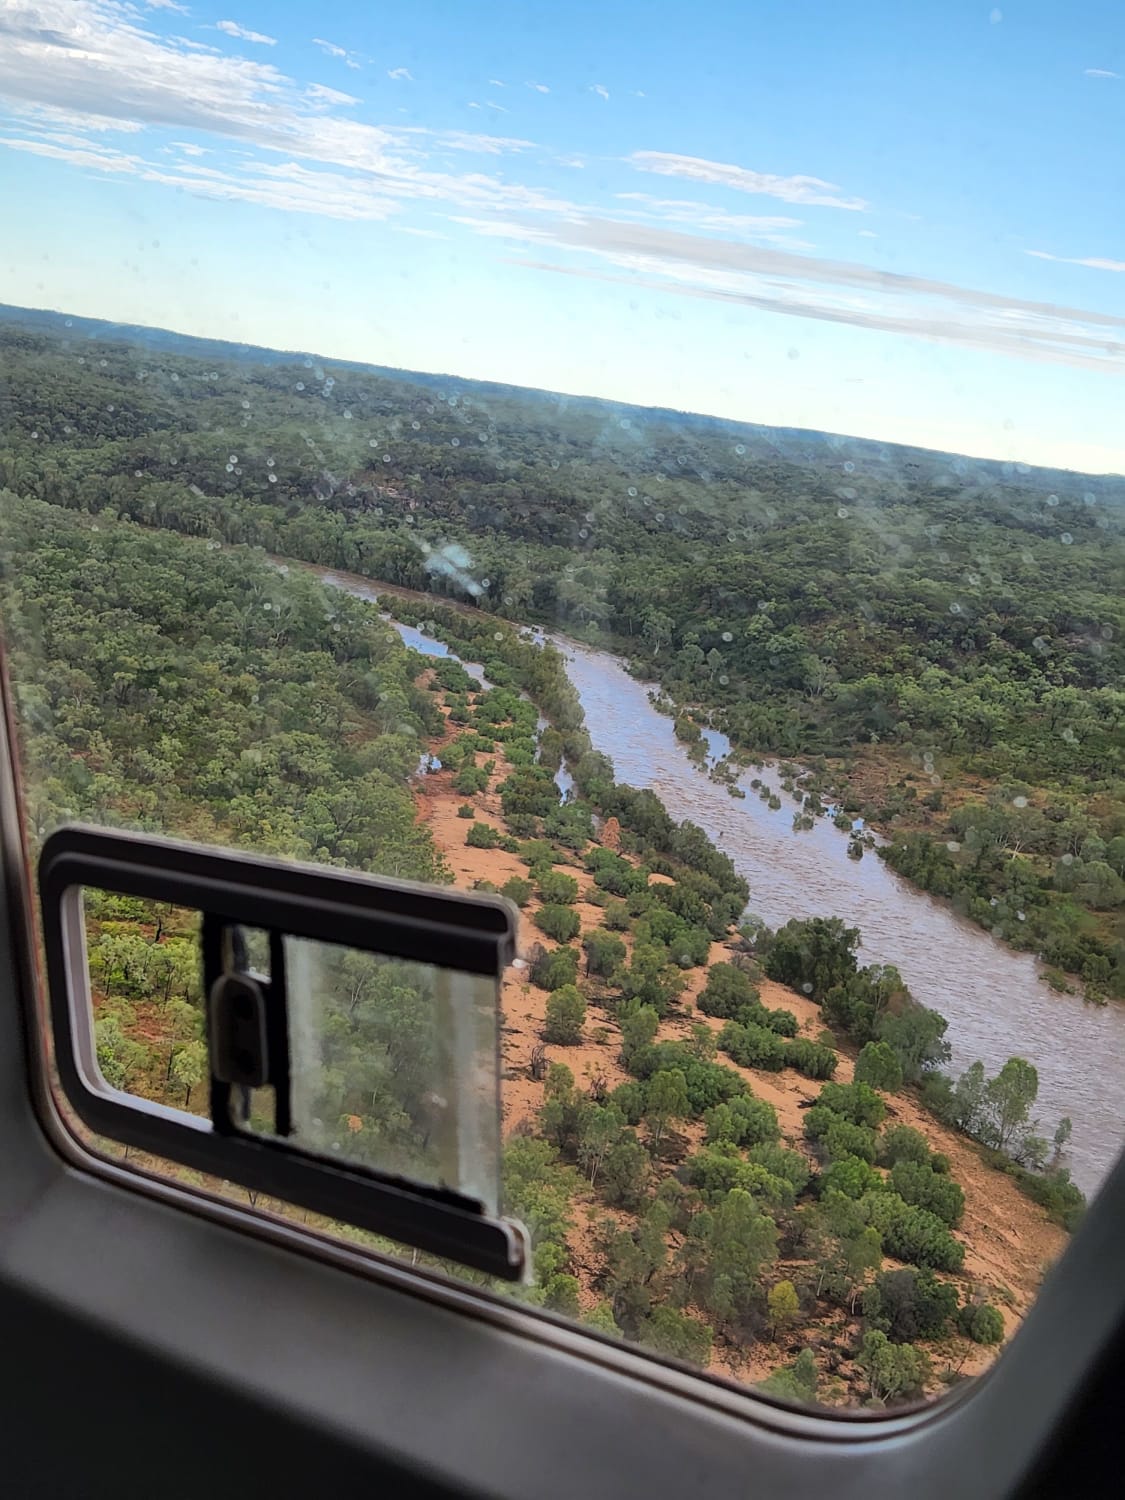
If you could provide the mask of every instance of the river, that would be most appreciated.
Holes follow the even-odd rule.
[[[1078,1184],[1088,1193],[1095,1191],[1112,1166],[1122,1143],[1125,1090],[1125,1006],[1092,1006],[1077,995],[1057,994],[1043,982],[1041,966],[1031,955],[1017,953],[900,878],[871,850],[859,861],[847,857],[848,835],[821,817],[810,831],[793,831],[794,800],[782,792],[782,809],[772,812],[742,777],[746,800],[736,799],[691,761],[670,720],[651,706],[646,685],[631,677],[618,657],[555,637],[582,703],[593,744],[612,759],[618,781],[654,790],[674,818],[698,823],[730,858],[750,885],[750,910],[774,927],[793,917],[838,916],[861,930],[863,960],[897,965],[917,1000],[947,1016],[955,1071],[980,1058],[991,1075],[1013,1054],[1032,1060],[1039,1072],[1040,1090],[1035,1112],[1048,1139],[1063,1114],[1072,1118],[1073,1132],[1066,1159]],[[389,592],[359,577],[317,569],[324,581],[368,600],[387,602]],[[412,627],[396,625],[406,642],[432,654],[449,655],[446,647]],[[714,755],[724,755],[730,746],[714,733],[708,738]],[[777,786],[775,773],[755,773]]]

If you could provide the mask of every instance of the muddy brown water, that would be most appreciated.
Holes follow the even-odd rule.
[[[1044,983],[1042,966],[1032,955],[1018,953],[901,879],[870,849],[860,861],[847,855],[848,834],[821,817],[810,831],[793,831],[794,799],[781,791],[774,770],[741,775],[746,799],[736,799],[690,760],[669,719],[649,702],[649,686],[632,677],[617,657],[555,636],[581,699],[593,745],[612,759],[618,781],[653,789],[676,820],[690,819],[706,831],[750,884],[750,910],[773,927],[793,917],[838,916],[862,931],[862,961],[896,964],[917,1000],[947,1016],[955,1071],[980,1058],[991,1075],[1013,1054],[1034,1062],[1041,1086],[1035,1112],[1048,1139],[1061,1116],[1070,1116],[1074,1130],[1066,1158],[1078,1185],[1094,1192],[1113,1165],[1125,1134],[1125,1005],[1095,1007],[1076,995],[1055,993]],[[388,603],[393,592],[353,575],[317,569],[324,581],[362,598]],[[406,642],[429,654],[450,655],[447,646],[411,626],[395,625]],[[748,785],[755,774],[780,790],[782,809],[772,812]],[[725,755],[729,747],[720,735],[708,736],[713,756]]]

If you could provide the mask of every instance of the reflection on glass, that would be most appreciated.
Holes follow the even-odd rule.
[[[481,1200],[494,1211],[498,1200],[499,1121],[496,983],[488,978],[380,957],[328,944],[287,937],[285,941],[289,1007],[294,1141],[308,1149],[457,1190]]]

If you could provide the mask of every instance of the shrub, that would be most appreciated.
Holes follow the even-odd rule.
[[[708,971],[707,982],[697,1000],[697,1007],[704,1014],[726,1019],[736,1019],[743,1007],[759,1002],[759,993],[746,974],[731,964],[721,963],[713,965]]]
[[[578,950],[563,946],[550,951],[540,952],[533,961],[531,972],[531,979],[534,984],[549,991],[553,991],[567,984],[573,984],[577,981],[578,965]]]
[[[487,790],[489,779],[488,772],[483,768],[479,768],[470,762],[462,766],[453,778],[453,789],[462,796],[469,796],[483,792]]]
[[[883,1187],[883,1179],[871,1164],[859,1156],[847,1155],[833,1161],[820,1175],[818,1187],[822,1195],[830,1191],[839,1191],[849,1198],[857,1201],[870,1191],[876,1191]]]
[[[964,1248],[950,1233],[943,1221],[927,1210],[908,1204],[895,1192],[871,1193],[866,1200],[870,1209],[870,1223],[881,1233],[886,1253],[906,1262],[952,1273],[960,1272],[964,1261]]]
[[[547,905],[571,905],[577,900],[579,889],[577,880],[562,871],[550,870],[539,877],[538,892],[541,900]]]
[[[862,1049],[857,1059],[854,1074],[854,1082],[865,1084],[876,1090],[895,1092],[901,1088],[903,1080],[902,1068],[897,1055],[886,1042],[869,1042]]]
[[[751,1163],[762,1166],[773,1176],[788,1181],[795,1196],[800,1194],[808,1184],[812,1174],[810,1166],[804,1155],[775,1143],[764,1142],[749,1148],[747,1158]]]
[[[552,1044],[571,1045],[580,1041],[586,1014],[586,1001],[575,984],[565,984],[554,990],[548,998],[543,1036],[544,1040]]]
[[[885,1117],[886,1109],[884,1102],[874,1090],[864,1083],[840,1084],[829,1083],[824,1086],[818,1096],[817,1103],[828,1108],[852,1123],[877,1129]]]
[[[871,1164],[876,1158],[878,1139],[874,1130],[866,1126],[856,1125],[822,1105],[818,1104],[809,1109],[805,1114],[804,1131],[807,1138],[818,1143],[821,1155],[829,1160],[837,1160],[849,1156],[856,1156]]]
[[[804,1076],[814,1079],[828,1079],[832,1077],[838,1064],[838,1056],[834,1050],[820,1045],[807,1039],[798,1038],[789,1042],[784,1054],[787,1065],[793,1067]]]
[[[787,1055],[784,1043],[775,1033],[757,1025],[743,1026],[736,1022],[729,1022],[723,1027],[718,1040],[718,1047],[727,1053],[740,1066],[777,1071],[784,1067]]]
[[[581,925],[578,913],[568,906],[560,905],[544,905],[533,916],[533,921],[548,936],[560,942],[567,942],[579,933]]]
[[[604,920],[606,928],[615,931],[627,931],[631,928],[632,922],[626,903],[622,900],[611,900],[606,904]]]
[[[919,1131],[904,1125],[897,1125],[887,1130],[881,1139],[878,1159],[881,1165],[891,1167],[902,1161],[908,1161],[924,1164],[930,1163],[931,1155],[929,1146],[925,1138]]]
[[[521,908],[525,907],[530,899],[533,891],[531,882],[519,876],[513,876],[501,886],[500,893],[509,899],[517,906]]]
[[[931,1270],[900,1269],[880,1273],[863,1295],[863,1312],[869,1326],[880,1330],[896,1342],[910,1342],[916,1339],[937,1339],[945,1333],[949,1323],[958,1314],[958,1293],[955,1285],[939,1280]]]
[[[900,1161],[891,1170],[890,1179],[892,1187],[906,1203],[918,1206],[936,1215],[946,1226],[955,1227],[960,1224],[964,1210],[964,1194],[959,1185],[948,1175],[936,1173],[930,1164],[911,1161]]]
[[[961,1331],[976,1343],[984,1345],[998,1345],[1004,1339],[1004,1322],[1002,1314],[994,1305],[987,1303],[977,1304],[969,1303],[960,1309],[957,1320]]]
[[[462,819],[472,819],[475,815],[475,810],[471,803],[466,802],[459,805],[457,811],[457,816]]]
[[[592,975],[608,978],[618,970],[626,958],[626,947],[622,940],[606,929],[596,929],[585,936],[583,944],[587,960],[587,972]]]
[[[501,836],[498,830],[482,822],[474,822],[467,831],[466,844],[471,847],[486,849],[494,849],[500,844]]]
[[[775,1109],[767,1101],[746,1095],[715,1106],[704,1115],[707,1143],[726,1142],[741,1147],[777,1142],[781,1137]]]

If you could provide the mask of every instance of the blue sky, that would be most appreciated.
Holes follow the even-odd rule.
[[[0,300],[419,369],[436,370],[1083,469],[1125,473],[1125,9],[1115,0],[981,4],[973,0],[639,3],[369,5],[120,3],[116,0],[0,0]]]

